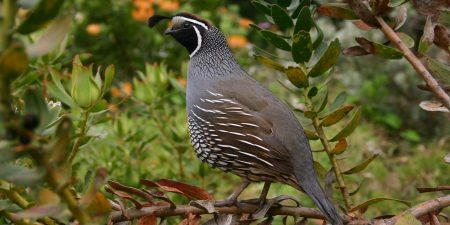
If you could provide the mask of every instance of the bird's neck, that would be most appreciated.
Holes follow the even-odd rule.
[[[203,78],[226,78],[231,75],[235,76],[235,73],[242,71],[240,66],[234,57],[232,52],[228,46],[225,38],[223,34],[216,28],[212,28],[204,37],[201,48],[191,58],[189,64],[189,76],[192,77],[192,76],[196,77],[200,76]]]

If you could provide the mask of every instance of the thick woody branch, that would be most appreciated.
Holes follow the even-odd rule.
[[[170,208],[170,206],[158,206],[146,207],[139,210],[134,208],[127,209],[124,213],[118,211],[111,213],[110,220],[114,223],[133,220],[149,215],[154,215],[158,217],[180,216],[184,216],[190,213],[199,215],[206,214],[211,214],[207,210],[187,205],[179,205],[174,209]],[[388,219],[372,221],[362,219],[354,220],[348,216],[344,216],[344,221],[349,224],[369,224],[384,225],[395,224],[395,222],[403,213],[410,213],[417,218],[450,206],[450,195],[445,196],[427,201],[407,210],[398,216]],[[303,207],[281,206],[275,206],[266,213],[273,216],[277,215],[298,216],[307,218],[324,219],[324,215],[319,211],[315,209]],[[216,207],[216,212],[220,214],[248,214],[255,213],[260,206],[242,202],[237,205],[239,206],[221,207]]]
[[[390,41],[402,52],[404,56],[410,63],[416,71],[426,83],[427,85],[435,96],[442,101],[443,104],[450,110],[450,96],[441,88],[439,84],[430,73],[422,63],[415,55],[403,42],[395,32],[380,16],[376,16],[376,18],[381,27],[380,28],[381,30]]]

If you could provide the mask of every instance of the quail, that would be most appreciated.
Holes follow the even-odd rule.
[[[239,65],[227,44],[226,39],[219,29],[206,20],[189,13],[179,13],[171,17],[155,15],[148,19],[148,25],[153,28],[160,20],[171,19],[171,25],[165,32],[186,48],[190,57],[188,72],[186,97],[187,103],[188,127],[192,146],[201,160],[213,167],[236,175],[242,178],[243,182],[225,202],[226,205],[235,202],[240,193],[252,182],[266,182],[259,200],[264,201],[271,182],[279,182],[289,185],[307,193],[330,222],[334,225],[344,224],[337,210],[327,197],[319,183],[313,164],[313,159],[309,144],[302,127],[289,107],[256,81]]]

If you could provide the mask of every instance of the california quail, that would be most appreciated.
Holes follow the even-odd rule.
[[[262,197],[264,200],[271,182],[281,182],[292,186],[307,193],[333,225],[342,225],[342,221],[335,207],[328,199],[318,182],[316,173],[313,166],[313,159],[309,144],[302,127],[291,110],[281,101],[244,71],[237,62],[228,46],[224,35],[214,26],[207,21],[189,13],[180,13],[172,17],[155,15],[148,20],[151,28],[163,19],[172,19],[172,25],[164,32],[173,37],[188,50],[190,57],[187,85],[187,103],[188,125],[192,145],[200,159],[211,166],[226,172],[230,172],[243,178],[244,182],[230,197],[228,203],[234,202],[243,189],[251,182],[266,182]]]

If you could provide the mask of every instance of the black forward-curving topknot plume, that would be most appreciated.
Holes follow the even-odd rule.
[[[168,19],[172,19],[172,17],[165,16],[159,15],[155,15],[151,17],[148,20],[148,26],[152,28],[156,25],[162,20]]]

